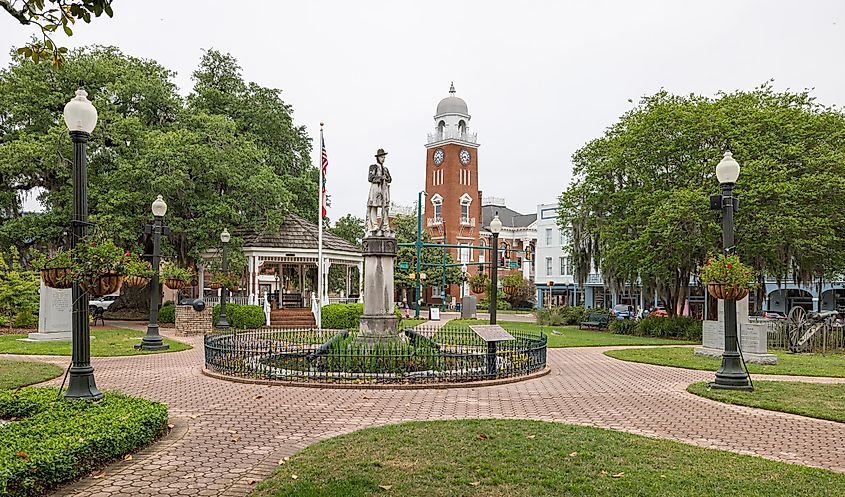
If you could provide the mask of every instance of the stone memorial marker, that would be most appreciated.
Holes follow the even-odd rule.
[[[27,338],[20,340],[27,341],[72,340],[72,289],[58,289],[46,287],[42,281],[40,287],[38,333],[29,333]]]
[[[751,323],[748,314],[748,296],[736,302],[738,336],[742,354],[746,362],[762,364],[777,364],[777,356],[768,353],[767,346],[768,323]],[[720,300],[718,306],[718,321],[704,320],[703,325],[703,333],[702,346],[695,349],[695,355],[715,357],[721,357],[724,350],[724,301]]]

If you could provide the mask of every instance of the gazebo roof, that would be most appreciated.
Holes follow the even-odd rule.
[[[238,235],[244,239],[243,247],[262,248],[297,249],[309,249],[318,250],[318,226],[311,222],[291,213],[284,220],[278,233],[266,232],[257,232],[250,230],[239,231]],[[360,248],[337,236],[324,230],[323,237],[323,248],[327,249],[361,254]]]

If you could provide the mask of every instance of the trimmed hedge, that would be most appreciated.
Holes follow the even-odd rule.
[[[612,320],[609,328],[612,333],[651,337],[696,341],[702,341],[702,322],[692,317],[675,316],[677,317],[647,317],[638,321],[628,320]]]
[[[266,319],[263,308],[257,305],[244,305],[227,303],[226,307],[227,313],[226,312],[227,321],[232,328],[247,329],[261,328],[266,326]],[[219,304],[214,306],[212,313],[212,324],[217,323],[220,312]]]
[[[166,405],[109,391],[100,402],[57,400],[58,389],[30,387],[14,391],[0,391],[0,418],[23,418],[0,429],[3,441],[0,445],[0,496],[38,496],[61,484],[78,478],[103,464],[120,457],[152,442],[167,431],[168,411]]]
[[[363,315],[363,303],[352,303],[350,304],[330,304],[323,307],[321,317],[321,327],[327,329],[334,329],[355,330],[359,328],[361,315]],[[398,321],[398,325],[401,329],[402,316],[400,308],[394,307],[394,313]]]
[[[175,323],[175,303],[172,301],[166,301],[159,309],[158,323],[168,323],[172,324]]]

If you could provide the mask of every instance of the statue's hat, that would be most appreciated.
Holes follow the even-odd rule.
[[[387,154],[387,153],[384,149],[380,148],[375,155],[375,157],[384,156],[388,155]]]

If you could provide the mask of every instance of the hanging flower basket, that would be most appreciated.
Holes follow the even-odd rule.
[[[58,289],[66,289],[72,287],[72,267],[64,267],[62,268],[56,268],[42,269],[40,273],[46,287]]]
[[[124,279],[124,283],[129,286],[134,287],[140,288],[145,286],[149,283],[150,279],[142,276],[126,276]]]
[[[503,290],[507,295],[512,296],[517,292],[517,287],[515,286],[505,286],[504,285]]]
[[[109,273],[98,276],[91,280],[86,280],[80,281],[81,288],[87,293],[93,296],[99,297],[119,292],[122,285],[124,277],[121,275],[113,273]]]
[[[740,300],[747,296],[749,292],[749,288],[747,286],[733,285],[727,285],[716,283],[711,283],[707,285],[708,292],[715,298],[725,300]]]
[[[232,286],[228,287],[228,290],[231,292],[238,292],[240,289],[240,287],[236,285],[237,286]]]
[[[485,285],[481,284],[477,284],[479,285],[470,285],[470,288],[473,293],[482,294],[485,290]]]
[[[208,288],[212,289],[216,289],[215,290],[220,288],[223,286],[218,282],[213,281],[207,284]]]
[[[166,278],[164,281],[164,285],[171,289],[175,290],[179,290],[188,287],[189,281],[176,278]]]

